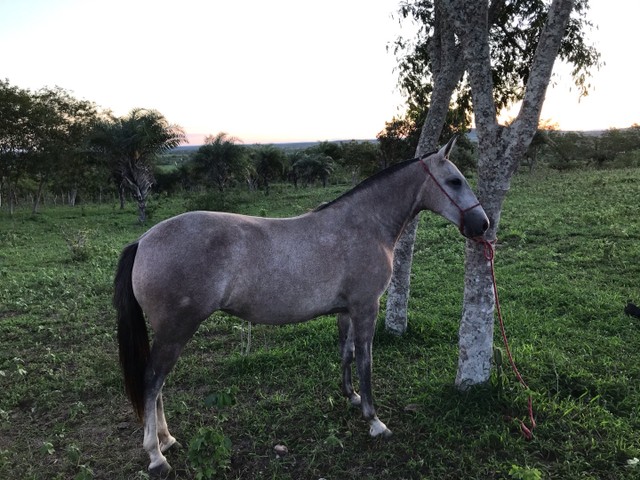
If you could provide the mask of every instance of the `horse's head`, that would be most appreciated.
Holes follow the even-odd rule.
[[[454,164],[449,159],[449,155],[455,143],[455,136],[441,150],[419,161],[422,165],[427,176],[427,181],[433,184],[425,200],[426,208],[435,212],[457,225],[460,231],[465,237],[473,238],[482,236],[489,227],[489,220],[478,200],[465,178]]]

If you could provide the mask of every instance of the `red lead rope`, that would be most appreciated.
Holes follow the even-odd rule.
[[[484,238],[475,238],[474,241],[483,245],[484,249],[484,257],[490,264],[493,291],[494,293],[495,307],[499,323],[501,334],[509,362],[514,373],[520,384],[527,390],[529,389],[518,369],[513,358],[509,345],[506,333],[499,301],[494,264],[495,249],[493,244]],[[459,230],[464,236],[464,214],[468,211],[481,205],[479,202],[465,209],[459,206],[457,202],[453,199],[431,172],[423,160],[427,155],[418,158],[419,162],[426,173],[447,198],[460,212],[460,221]],[[521,420],[519,420],[521,431],[526,440],[530,440],[534,437],[532,432],[536,425],[532,404],[532,398],[529,394],[528,401],[528,411],[530,423],[530,428]]]
[[[504,322],[500,306],[494,266],[495,249],[492,243],[484,239],[474,240],[484,246],[484,257],[490,264],[492,283],[494,295],[496,311],[499,322],[500,329],[503,341],[509,362],[514,373],[520,384],[528,391],[529,388],[518,369],[513,358],[509,345],[505,329]],[[531,393],[529,394],[528,401],[528,411],[530,426],[529,428],[522,420],[518,419],[522,433],[526,440],[531,440],[533,437],[533,430],[536,426],[533,410]]]

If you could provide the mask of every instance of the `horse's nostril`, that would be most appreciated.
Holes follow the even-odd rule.
[[[485,232],[489,229],[489,221],[487,220],[486,219],[483,223],[482,227],[482,231]]]

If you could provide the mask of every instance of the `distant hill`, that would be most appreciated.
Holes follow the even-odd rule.
[[[250,144],[245,145],[252,147],[263,145],[272,145],[287,151],[303,150],[314,146],[323,142],[317,141],[311,142],[293,142]],[[201,144],[191,144],[187,145],[183,145],[175,148],[169,153],[176,154],[189,154],[198,150]],[[560,133],[580,133],[589,136],[601,136],[606,130],[573,131],[570,131],[560,131]],[[352,141],[377,143],[378,139],[366,139],[362,140],[337,140],[329,141],[329,143],[347,143]],[[472,143],[476,143],[478,142],[476,130],[472,129],[465,134]]]
[[[312,142],[295,142],[273,143],[268,143],[260,144],[256,143],[252,144],[246,144],[246,146],[253,147],[264,145],[272,145],[287,151],[303,150],[317,145],[323,142],[317,141]],[[175,148],[169,153],[189,153],[197,151],[201,145],[193,145],[183,145]],[[352,141],[363,142],[368,142],[375,143],[379,141],[376,139],[366,139],[364,140],[339,140],[329,141],[329,143],[347,143]]]

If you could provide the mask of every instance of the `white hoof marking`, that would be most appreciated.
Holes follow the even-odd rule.
[[[160,449],[162,453],[166,452],[177,443],[177,441],[173,436],[169,436],[164,442],[160,442]]]
[[[387,428],[385,424],[378,419],[376,418],[370,421],[370,436],[375,437],[382,434],[386,437],[391,434],[391,431]]]

